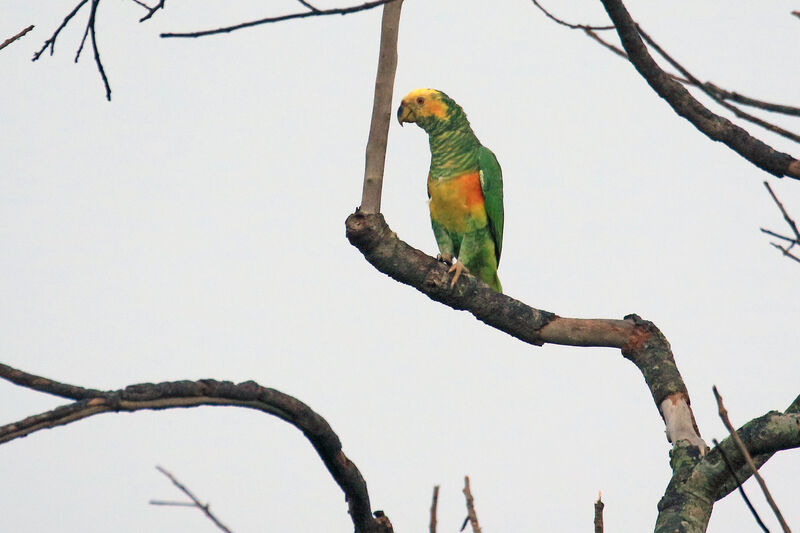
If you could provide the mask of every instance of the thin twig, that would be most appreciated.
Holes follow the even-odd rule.
[[[771,236],[787,241],[793,245],[798,244],[795,238],[785,236],[764,228],[760,228],[760,231]]]
[[[729,472],[736,482],[738,490],[746,505],[758,524],[765,533],[769,533],[769,531],[750,501],[745,492],[741,481],[730,464],[726,455],[716,439],[712,439],[712,442],[720,454]]]
[[[473,533],[481,533],[481,529],[479,525],[477,516],[474,505],[474,500],[470,488],[469,476],[465,476],[465,485],[463,491],[466,500],[467,514],[467,518],[471,525]]]
[[[34,24],[29,26],[10,38],[4,41],[0,46],[0,50],[1,50],[22,37],[29,32],[34,29]]]
[[[310,10],[314,12],[319,12],[320,10],[304,0],[298,0],[299,3],[304,6]]]
[[[668,74],[682,83],[699,87],[710,96],[714,95],[721,100],[730,100],[738,103],[772,112],[795,116],[800,116],[800,108],[767,102],[742,95],[736,92],[726,90],[710,82],[701,83],[697,80],[692,81],[672,74]],[[558,24],[571,29],[578,29],[583,30],[585,34],[618,56],[627,59],[627,55],[624,51],[600,38],[593,30],[602,30],[613,29],[615,26],[594,26],[570,23],[558,18],[546,9],[536,0],[532,0],[533,4],[549,18]],[[766,128],[780,134],[775,130],[776,126],[766,123],[770,126],[759,124]],[[736,111],[740,114],[747,114],[740,110]],[[739,117],[747,120],[751,120],[743,116]]]
[[[162,500],[151,500],[148,502],[150,505],[163,506],[188,507],[197,507],[195,503],[189,502],[166,501]]]
[[[774,133],[778,134],[796,142],[800,143],[800,136],[794,133],[779,127],[743,111],[739,108],[723,100],[714,90],[694,76],[684,67],[673,58],[663,49],[637,24],[635,24],[637,30],[643,39],[660,55],[671,65],[687,78],[692,85],[698,88],[718,104],[734,113],[739,118],[746,120],[762,127]]]
[[[45,41],[41,49],[33,55],[32,61],[37,61],[47,48],[50,47],[50,55],[52,56],[54,52],[54,45],[59,34],[80,9],[89,1],[87,0],[81,0],[70,13],[68,13],[49,39]]]
[[[133,0],[144,6],[148,11],[148,13],[138,20],[140,23],[145,21],[149,19],[160,9],[164,9],[164,5],[166,0],[159,0],[158,4],[152,7],[147,6],[147,5],[137,1],[138,0]]]
[[[436,533],[437,521],[437,509],[438,505],[439,485],[435,485],[433,489],[432,503],[430,510],[430,525],[429,527],[430,533]]]
[[[536,0],[532,0],[532,3],[549,18],[558,24],[572,29],[593,30],[612,30],[616,28],[612,25],[608,26],[596,26],[581,24],[575,24],[567,22],[555,16],[546,9]]]
[[[782,204],[773,191],[769,183],[765,181],[763,182],[769,193],[772,198],[778,207],[785,220],[794,233],[796,242],[800,243],[800,230],[798,230],[798,227],[795,222],[789,215]]]
[[[706,82],[704,85],[719,95],[720,98],[734,101],[743,105],[754,107],[768,111],[793,116],[800,116],[800,108],[797,107],[771,103],[745,96],[735,92],[729,91],[718,86],[711,82]]]
[[[794,260],[800,263],[800,257],[797,256],[790,252],[790,247],[784,247],[776,243],[770,243],[772,246],[781,251],[784,256]]]
[[[594,527],[595,533],[603,533],[604,529],[603,520],[603,514],[604,504],[602,501],[602,495],[600,491],[598,494],[598,500],[594,504]]]
[[[402,0],[376,0],[359,5],[342,8],[336,8],[312,11],[307,11],[285,15],[265,18],[214,29],[192,32],[171,32],[159,34],[163,38],[171,38],[175,37],[192,38],[223,33],[227,33],[241,29],[269,23],[281,22],[287,20],[311,17],[316,16],[339,15],[344,15],[367,10],[386,4],[396,2]]]
[[[753,474],[762,490],[767,501],[773,510],[785,533],[790,533],[790,530],[783,517],[777,505],[771,495],[751,456],[734,427],[731,423],[721,397],[716,386],[712,386],[712,390],[717,402],[719,415],[723,423],[730,433],[734,441],[743,455],[746,461],[752,470]]]
[[[381,30],[380,47],[374,93],[373,107],[365,157],[365,170],[360,211],[365,213],[372,214],[380,212],[385,160],[391,116],[393,88],[397,63],[397,47],[400,15],[402,7],[402,0],[384,5]]]
[[[100,0],[92,0],[92,6],[90,16],[90,25],[89,25],[95,62],[104,84],[107,100],[111,101],[111,90],[109,81],[100,58],[99,50],[97,45],[95,24],[96,18],[96,13]]]
[[[800,246],[800,232],[797,225],[793,219],[788,213],[781,202],[777,197],[768,182],[765,181],[764,184],[773,200],[778,207],[784,219],[787,223],[794,234],[793,238],[785,236],[763,228],[760,231],[775,237],[789,242],[789,246],[786,247],[780,244],[772,242],[771,245],[780,251],[784,256],[794,260],[800,263],[800,257],[791,253],[792,248],[796,245]]]
[[[168,478],[180,490],[188,497],[192,500],[193,504],[178,504],[181,505],[191,505],[199,509],[221,530],[227,533],[232,533],[230,529],[220,522],[218,518],[210,511],[210,504],[203,504],[191,491],[175,478],[175,476],[161,466],[156,466],[156,469]],[[163,502],[155,503],[152,501],[149,503],[157,505],[170,505],[169,503]]]

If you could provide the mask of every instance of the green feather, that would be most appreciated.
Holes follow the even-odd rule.
[[[481,184],[484,195],[485,208],[489,221],[489,225],[495,245],[496,258],[499,264],[502,246],[504,219],[502,170],[493,152],[484,146],[480,146],[478,150],[478,158],[481,175]]]

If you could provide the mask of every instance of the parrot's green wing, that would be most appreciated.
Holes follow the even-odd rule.
[[[494,154],[486,147],[480,146],[478,153],[478,159],[480,170],[480,177],[489,227],[494,241],[497,260],[499,261],[501,253],[504,219],[502,170]]]

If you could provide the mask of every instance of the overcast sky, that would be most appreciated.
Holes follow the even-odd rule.
[[[112,390],[134,383],[184,379],[254,380],[302,399],[327,419],[368,482],[373,508],[385,510],[399,533],[426,531],[432,486],[440,483],[440,532],[456,531],[465,515],[461,484],[469,473],[483,531],[590,531],[597,490],[603,490],[607,531],[651,531],[670,473],[663,424],[639,371],[615,349],[528,346],[388,278],[371,267],[344,238],[344,220],[359,202],[377,56],[380,11],[280,23],[197,40],[159,39],[159,32],[203,29],[302,9],[298,2],[172,0],[150,22],[137,24],[144,11],[132,1],[102,2],[96,32],[114,96],[108,103],[88,48],[77,65],[72,62],[89,12],[85,7],[58,38],[55,56],[29,61],[76,1],[1,0],[0,41],[35,23],[37,29],[0,52],[0,361],[56,380]],[[676,116],[628,64],[581,34],[552,24],[527,1],[406,0],[401,25],[395,102],[417,86],[442,89],[463,106],[480,140],[494,151],[504,169],[506,228],[499,274],[507,295],[562,316],[620,318],[632,311],[655,323],[670,340],[705,441],[725,436],[710,389],[719,386],[735,424],[787,406],[799,393],[798,265],[779,256],[758,227],[788,231],[761,182],[768,178],[787,207],[800,217],[800,182],[770,177]],[[5,444],[0,451],[0,511],[3,531],[215,531],[214,526],[196,510],[148,506],[150,498],[181,499],[154,467],[161,464],[180,478],[235,531],[352,531],[342,494],[298,430],[261,413],[238,408],[209,408],[103,415]],[[762,99],[798,105],[800,21],[789,14],[796,2],[629,2],[628,8],[649,34],[702,79]],[[422,129],[391,124],[382,210],[399,237],[430,254],[437,253],[426,204],[427,139]],[[800,455],[791,450],[775,456],[762,471],[789,523],[800,528]],[[0,382],[0,425],[52,408],[64,401]],[[755,531],[757,527],[736,494],[715,505],[709,531]],[[548,2],[561,16],[576,22],[607,24],[600,1]],[[774,147],[799,155],[800,146],[746,127]],[[754,483],[745,485],[767,523],[777,527]],[[318,8],[346,3],[320,0]]]

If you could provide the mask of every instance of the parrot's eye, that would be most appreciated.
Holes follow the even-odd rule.
[[[421,97],[418,97],[416,101],[418,105],[423,105],[425,101],[425,98],[420,96]]]

